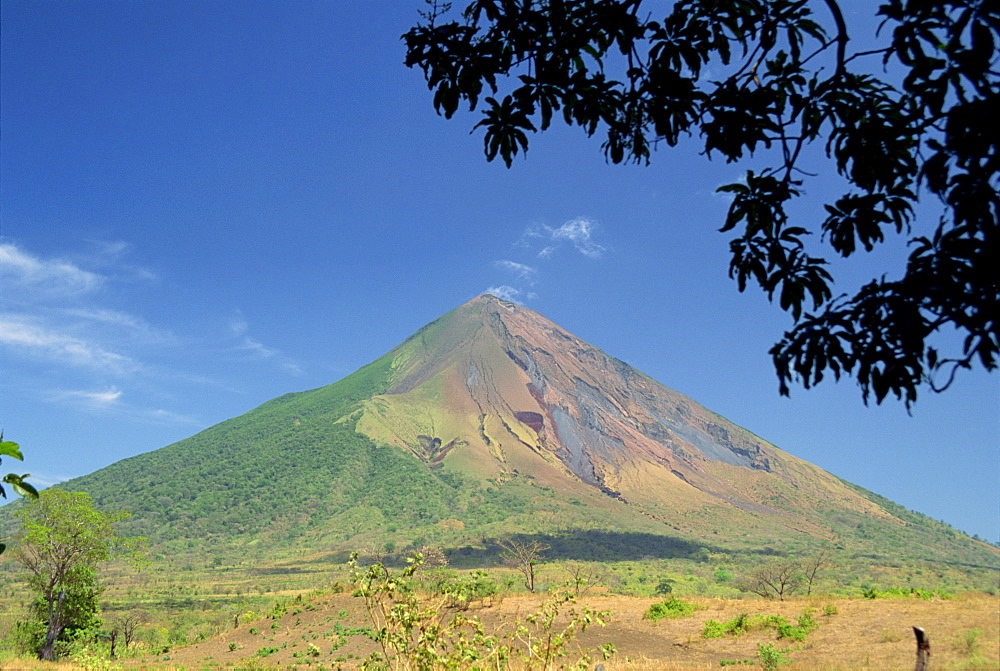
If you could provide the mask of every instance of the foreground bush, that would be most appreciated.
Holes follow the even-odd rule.
[[[603,625],[611,613],[578,606],[570,593],[557,593],[542,603],[536,612],[515,623],[508,631],[487,632],[478,617],[465,615],[463,610],[451,611],[446,606],[454,595],[446,593],[433,600],[420,596],[412,586],[412,577],[422,562],[419,554],[409,559],[405,569],[395,574],[381,563],[359,568],[356,553],[350,563],[356,596],[363,598],[374,629],[373,637],[382,648],[362,664],[363,669],[386,668],[486,668],[503,669],[512,666],[525,669],[546,669],[572,655],[579,656],[571,668],[589,668],[593,663],[592,650],[570,650],[569,644],[592,624]],[[614,652],[613,646],[606,644],[599,649],[605,660]],[[484,576],[473,576],[472,582],[483,581]]]

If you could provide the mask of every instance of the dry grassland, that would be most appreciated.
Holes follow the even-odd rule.
[[[688,617],[652,622],[641,617],[654,599],[602,595],[580,598],[580,605],[615,613],[606,627],[593,627],[577,640],[584,648],[612,642],[618,652],[604,664],[607,671],[670,671],[730,668],[760,668],[757,659],[758,643],[772,644],[787,651],[788,663],[779,667],[787,671],[836,669],[851,670],[913,669],[916,648],[911,626],[922,626],[929,634],[932,647],[932,669],[1000,669],[1000,596],[963,595],[950,600],[798,598],[783,602],[688,597],[684,599],[703,607]],[[267,618],[242,624],[239,628],[194,645],[174,648],[168,654],[123,662],[126,669],[218,669],[223,668],[286,669],[350,669],[375,649],[373,641],[351,629],[368,624],[360,600],[343,594],[320,598],[307,609],[293,609],[277,620]],[[742,613],[781,615],[793,622],[806,609],[812,609],[819,627],[799,644],[777,639],[773,628],[717,639],[702,639],[701,632],[706,620],[727,621]],[[538,608],[539,597],[520,595],[508,597],[497,605],[473,610],[491,630],[501,630]],[[23,661],[0,665],[4,669],[72,669],[76,666]],[[319,649],[319,656],[306,656],[310,644]],[[721,662],[748,661],[747,665],[721,666]]]
[[[787,655],[791,662],[782,669],[913,669],[916,648],[911,626],[922,626],[930,636],[934,669],[1000,669],[1000,596],[968,595],[948,600],[890,599],[885,600],[804,598],[781,602],[692,598],[686,599],[705,608],[685,618],[652,622],[641,617],[654,600],[616,596],[594,596],[581,599],[581,605],[615,613],[606,627],[592,627],[578,640],[581,645],[592,648],[609,641],[615,645],[618,653],[604,665],[608,671],[720,669],[720,661],[757,660],[758,643],[771,643],[782,649],[791,648]],[[173,651],[170,660],[147,660],[139,667],[176,666],[195,668],[235,665],[261,648],[278,647],[279,651],[258,660],[264,665],[306,668],[305,662],[293,656],[296,651],[303,653],[311,642],[323,651],[313,664],[337,669],[336,657],[355,656],[339,663],[349,669],[375,648],[364,635],[346,635],[346,643],[331,653],[337,639],[328,635],[339,621],[341,630],[368,624],[359,610],[360,600],[342,594],[317,603],[318,610],[286,615],[276,622],[266,618],[205,642]],[[773,628],[715,640],[700,637],[706,619],[726,621],[744,612],[782,615],[792,621],[809,607],[820,624],[802,644],[777,640]],[[535,610],[541,599],[516,595],[492,607],[479,609],[476,613],[492,630],[502,629]],[[830,616],[822,613],[830,605],[838,611]]]

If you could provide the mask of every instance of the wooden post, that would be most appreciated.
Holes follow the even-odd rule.
[[[916,638],[917,652],[915,671],[927,671],[930,667],[930,647],[929,638],[921,627],[912,627]]]

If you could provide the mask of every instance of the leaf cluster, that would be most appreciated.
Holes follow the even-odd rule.
[[[37,498],[38,494],[37,490],[29,483],[24,480],[30,476],[30,474],[19,475],[11,473],[4,476],[0,479],[0,483],[9,484],[16,493],[23,497]],[[18,443],[4,440],[2,432],[0,432],[0,457],[9,457],[23,461],[23,456]],[[6,492],[2,485],[0,484],[0,497],[7,498]]]
[[[783,395],[794,380],[810,388],[827,374],[855,376],[865,401],[881,402],[890,394],[912,405],[921,386],[947,389],[959,368],[995,369],[1000,346],[997,324],[997,239],[1000,91],[996,68],[1000,10],[979,0],[884,0],[871,19],[881,22],[879,48],[851,52],[847,25],[837,0],[679,0],[662,19],[644,10],[642,0],[473,0],[458,14],[434,0],[420,22],[404,35],[408,66],[421,69],[439,113],[450,118],[464,105],[480,113],[486,159],[500,158],[508,165],[529,147],[529,134],[547,130],[554,119],[604,137],[601,147],[608,161],[648,163],[656,145],[674,146],[687,136],[700,140],[704,155],[732,162],[762,155],[766,165],[719,189],[732,198],[722,231],[732,233],[730,271],[741,291],[754,283],[793,317],[794,326],[771,351]],[[930,235],[914,235],[905,272],[900,279],[877,278],[854,294],[833,296],[833,277],[814,239],[840,257],[871,250],[892,234],[910,234],[921,189],[939,201],[943,213]],[[842,195],[824,206],[825,217],[812,227],[791,223],[789,212],[810,177],[802,158],[815,146],[845,186]],[[934,336],[954,329],[964,338],[944,354]]]

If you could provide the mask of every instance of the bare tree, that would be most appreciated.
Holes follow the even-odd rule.
[[[823,550],[808,558],[800,561],[804,579],[806,583],[806,594],[810,596],[815,581],[820,571],[828,567],[830,560],[830,552],[827,550]]]
[[[565,567],[570,576],[570,584],[573,589],[575,594],[586,594],[592,587],[608,583],[609,573],[607,568],[601,565],[594,565],[575,561],[567,563]]]
[[[542,553],[550,548],[538,541],[531,541],[523,542],[511,539],[497,541],[498,545],[504,550],[502,557],[505,565],[515,568],[523,575],[526,587],[530,592],[534,592],[536,587],[535,580],[536,576],[535,567],[540,562]]]
[[[117,645],[120,638],[123,642],[126,652],[134,640],[136,631],[142,619],[141,615],[137,612],[133,611],[119,615],[111,619],[110,624],[110,629],[108,635],[110,646],[110,659],[117,659]]]
[[[759,565],[754,568],[741,580],[736,585],[739,589],[753,593],[765,598],[783,600],[785,596],[790,596],[798,590],[804,580],[801,565],[797,560],[787,559]]]

